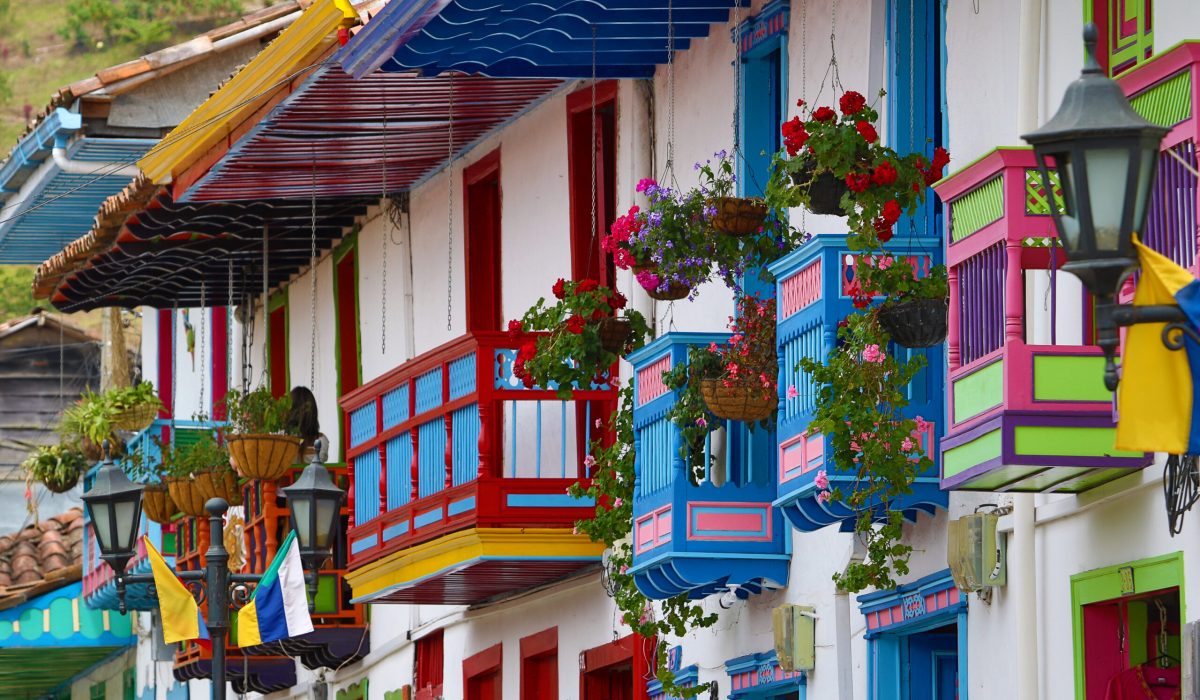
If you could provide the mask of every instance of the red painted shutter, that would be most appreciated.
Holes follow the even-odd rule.
[[[417,700],[430,700],[442,695],[444,676],[444,661],[443,632],[438,630],[418,640],[416,646],[416,671]]]
[[[229,388],[229,350],[228,317],[229,309],[225,307],[213,307],[211,311],[212,342],[211,355],[213,359],[211,403],[210,415],[217,420],[223,420],[225,416],[223,400]]]
[[[468,332],[500,330],[503,324],[501,298],[501,203],[499,150],[494,150],[463,171],[465,198],[464,204],[465,250],[466,321]]]
[[[345,395],[359,386],[359,361],[358,318],[356,286],[357,275],[355,254],[351,251],[336,266],[338,343],[339,347],[339,395]]]
[[[269,345],[270,387],[272,395],[278,398],[289,392],[290,388],[287,384],[288,378],[287,326],[286,321],[287,308],[286,304],[270,312],[269,317],[268,341]]]

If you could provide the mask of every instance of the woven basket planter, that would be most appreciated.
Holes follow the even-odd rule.
[[[162,524],[169,524],[172,518],[179,510],[172,499],[166,484],[147,484],[143,491],[143,511],[148,519],[154,522]]]
[[[236,475],[230,470],[223,467],[220,471],[209,471],[197,473],[193,476],[195,487],[203,496],[205,501],[214,498],[221,498],[231,505],[241,505],[243,500],[242,491],[238,484]]]
[[[799,186],[811,180],[808,192],[809,202],[809,210],[815,214],[845,216],[846,214],[841,205],[842,196],[850,190],[845,182],[828,171],[819,172],[814,178],[812,174],[814,166],[810,162],[799,172],[793,174],[793,183]]]
[[[734,197],[719,197],[709,200],[708,204],[716,209],[716,213],[711,222],[714,229],[719,232],[735,236],[744,236],[759,232],[768,213],[768,209],[765,203],[759,199]]]
[[[777,407],[778,397],[773,394],[765,395],[760,387],[739,385],[725,386],[720,379],[702,379],[700,385],[701,395],[710,411],[720,418],[752,423],[768,418]]]
[[[645,290],[650,297],[657,300],[672,301],[684,299],[691,293],[691,288],[672,281],[664,292],[657,289],[647,289]],[[643,265],[638,265],[632,266],[635,273],[645,271],[657,273],[659,267],[655,262]]]
[[[204,505],[207,499],[202,491],[198,488],[194,477],[165,477],[169,495],[179,512],[192,517],[202,517],[206,515]]]
[[[914,348],[924,348],[938,345],[946,340],[948,333],[948,305],[946,299],[914,299],[885,305],[878,310],[878,317],[880,324],[894,342],[905,347]]]
[[[232,463],[240,475],[246,478],[265,480],[276,480],[282,477],[299,458],[302,439],[296,436],[269,434],[232,435],[227,440]]]
[[[158,415],[159,407],[151,403],[136,405],[117,413],[112,417],[111,422],[114,428],[134,432],[141,431],[148,427]]]
[[[80,476],[80,472],[76,471],[73,475],[42,479],[41,482],[49,491],[56,493],[65,493],[71,490],[78,483]]]
[[[608,352],[618,355],[622,355],[632,333],[632,328],[629,319],[623,317],[605,318],[596,323],[601,347]]]

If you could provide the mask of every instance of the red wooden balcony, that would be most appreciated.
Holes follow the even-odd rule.
[[[573,400],[562,401],[551,388],[526,388],[510,373],[517,349],[530,335],[514,339],[500,332],[468,334],[411,360],[340,399],[347,417],[348,459],[351,471],[352,522],[349,532],[350,571],[347,576],[355,601],[470,604],[560,578],[599,561],[602,547],[573,532],[575,522],[594,513],[594,503],[569,497],[568,486],[587,477],[583,464],[589,442],[601,436],[594,421],[608,416],[615,404],[616,389],[606,384],[576,391]]]

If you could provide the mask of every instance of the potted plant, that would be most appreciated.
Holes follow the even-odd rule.
[[[295,433],[295,427],[289,419],[291,400],[289,394],[276,399],[267,387],[263,386],[245,393],[235,389],[228,392],[223,402],[230,425],[227,437],[231,459],[239,474],[250,479],[277,480],[298,460],[303,440]]]
[[[67,443],[78,445],[81,451],[90,462],[96,462],[103,458],[103,442],[108,441],[110,456],[124,455],[125,443],[118,438],[114,431],[111,405],[100,395],[88,391],[73,405],[64,410],[59,425],[59,433]]]
[[[922,348],[938,345],[946,339],[948,332],[948,283],[944,266],[937,266],[922,278],[917,271],[917,259],[907,257],[895,258],[890,255],[859,255],[855,266],[857,283],[862,295],[869,295],[875,292],[886,293],[886,300],[872,311],[877,316],[879,324],[895,343],[909,348]]]
[[[719,232],[735,236],[745,236],[761,231],[769,210],[762,198],[734,197],[736,178],[734,171],[734,160],[725,150],[714,153],[715,165],[712,158],[694,166],[699,173],[700,190],[706,197],[706,211],[713,229]]]
[[[38,446],[21,464],[30,479],[40,481],[46,488],[55,493],[65,493],[75,486],[87,465],[86,459],[79,450],[68,445]]]
[[[649,203],[645,210],[635,204],[625,215],[617,218],[601,242],[602,249],[613,255],[615,264],[622,269],[633,269],[637,281],[652,298],[663,300],[676,300],[688,297],[693,290],[708,279],[711,268],[711,242],[706,240],[708,225],[703,194],[697,189],[683,193],[661,186],[653,179],[642,179],[635,189],[646,196]]]
[[[194,440],[183,442],[179,441],[166,445],[156,440],[162,453],[161,472],[171,499],[181,512],[191,517],[200,517],[206,514],[204,503],[211,498],[223,498],[232,505],[238,505],[243,501],[236,477],[229,463],[229,454],[210,432],[205,431]]]
[[[141,451],[135,450],[126,457],[123,465],[129,477],[133,480],[143,484],[143,494],[142,498],[143,512],[150,521],[168,525],[180,510],[171,497],[167,484],[163,479],[161,460],[149,460]]]
[[[730,318],[729,329],[733,332],[727,345],[719,346],[714,343],[698,356],[696,366],[692,367],[693,378],[698,377],[700,392],[709,410],[718,417],[752,424],[769,420],[778,406],[777,380],[778,365],[775,341],[776,306],[774,299],[761,300],[756,296],[742,296],[737,300],[738,316]]]
[[[114,428],[130,431],[141,431],[150,425],[163,406],[150,382],[142,382],[136,386],[112,389],[104,393],[103,398],[111,410],[111,421]]]
[[[543,297],[519,319],[508,322],[508,331],[512,340],[520,340],[523,333],[540,332],[537,338],[527,338],[518,351],[512,371],[527,387],[538,386],[553,388],[564,398],[569,398],[574,389],[608,384],[605,373],[624,354],[642,346],[650,332],[647,322],[640,312],[626,308],[627,300],[622,294],[591,279],[568,281],[558,279],[551,290],[556,301],[549,305]]]

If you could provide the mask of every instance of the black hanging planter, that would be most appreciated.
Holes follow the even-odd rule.
[[[927,299],[921,298],[886,304],[878,310],[878,318],[881,325],[895,343],[908,348],[923,348],[938,345],[945,341],[948,334],[948,305],[946,299]]]
[[[815,164],[812,160],[807,160],[802,166],[801,170],[792,174],[793,183],[799,186],[811,182],[808,189],[809,209],[814,214],[845,216],[846,214],[841,205],[841,199],[849,190],[843,179],[838,178],[829,171],[823,171],[813,176]]]

